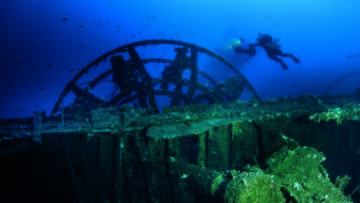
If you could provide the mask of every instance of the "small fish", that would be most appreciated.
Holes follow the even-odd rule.
[[[45,88],[44,87],[39,90],[43,91]]]
[[[54,64],[48,64],[47,67],[49,67],[53,65]]]
[[[360,54],[355,54],[357,55],[352,55],[345,57],[348,59],[359,57],[360,57]]]
[[[109,2],[108,5],[111,5],[112,2]]]
[[[77,26],[80,28],[84,28],[85,27],[81,25]]]
[[[69,20],[67,18],[63,18],[62,21],[64,21]]]

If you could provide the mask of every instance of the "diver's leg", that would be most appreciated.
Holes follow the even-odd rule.
[[[291,57],[292,58],[294,62],[299,63],[300,63],[300,60],[293,55],[294,54],[286,53],[281,53],[277,55],[280,55],[278,56],[287,57]]]
[[[273,60],[274,60],[280,63],[283,69],[286,70],[288,69],[288,66],[282,61],[283,60],[275,56],[274,56],[269,57]]]

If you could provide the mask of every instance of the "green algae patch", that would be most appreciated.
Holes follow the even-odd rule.
[[[352,120],[359,121],[360,119],[360,104],[356,103],[347,103],[342,107],[338,107],[328,108],[328,110],[323,112],[313,114],[308,118],[317,122],[323,121],[327,122],[331,120],[335,120],[337,124],[341,124],[343,120]]]
[[[325,168],[320,164],[326,159],[324,155],[313,148],[307,147],[300,147],[289,151],[286,157],[281,160],[278,160],[278,164],[265,171],[273,176],[276,183],[285,190],[287,194],[297,202],[351,202],[350,198],[347,197],[342,194],[342,188],[337,187],[331,183]],[[271,157],[269,159],[275,159],[277,158]],[[275,156],[279,158],[280,156]]]
[[[229,203],[252,202],[256,202],[271,203],[275,202],[279,203],[286,202],[284,195],[282,194],[280,186],[276,183],[273,176],[266,174],[259,170],[255,172],[245,172],[238,174],[233,174],[233,180],[228,184],[226,189],[225,198]]]
[[[270,165],[265,171],[255,166],[247,166],[248,172],[232,171],[228,171],[229,176],[233,177],[226,188],[225,196],[226,202],[232,203],[249,202],[275,202],[279,203],[284,202],[301,202],[314,203],[318,202],[339,203],[352,202],[350,197],[343,195],[343,191],[349,181],[349,177],[345,176],[344,178],[338,179],[336,184],[331,183],[325,168],[320,164],[326,159],[324,155],[313,148],[307,147],[298,147],[292,150],[280,150],[267,159],[267,163]]]

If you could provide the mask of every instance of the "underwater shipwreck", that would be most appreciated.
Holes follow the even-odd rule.
[[[360,183],[360,91],[350,95],[328,95],[324,96],[304,95],[297,98],[284,97],[262,100],[254,88],[240,71],[220,56],[202,47],[176,40],[145,40],[121,46],[99,57],[76,74],[66,85],[56,102],[50,116],[40,111],[30,118],[0,119],[0,144],[1,178],[3,184],[7,189],[3,191],[2,197],[13,201],[62,202],[122,202],[126,203],[155,202],[228,202],[345,202],[360,201],[359,187]],[[198,54],[204,54],[214,58],[227,67],[233,74],[229,79],[219,82],[198,67]],[[173,60],[157,58],[142,58],[135,48],[160,45],[171,46],[176,55]],[[105,80],[115,87],[107,100],[100,98],[90,91]],[[87,83],[79,82],[81,78],[98,65],[107,61],[112,66]],[[165,65],[160,77],[154,79],[144,67],[152,62]],[[159,96],[168,98],[169,103],[159,110]],[[70,93],[75,95],[71,105],[65,106],[63,101]],[[183,78],[184,71],[189,71],[189,78]],[[207,85],[199,82],[199,78],[207,81]],[[247,100],[238,100],[246,94]]]

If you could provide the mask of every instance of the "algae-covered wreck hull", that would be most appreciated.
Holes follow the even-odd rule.
[[[303,202],[350,202],[350,198],[342,194],[349,179],[345,174],[356,158],[349,155],[358,153],[356,134],[360,132],[359,118],[360,112],[360,101],[356,96],[328,97],[303,96],[296,99],[277,98],[272,100],[178,107],[165,107],[162,114],[158,115],[149,110],[136,110],[128,106],[93,110],[90,117],[79,120],[62,120],[62,116],[54,117],[43,117],[40,113],[33,118],[13,120],[2,120],[1,143],[2,181],[9,186],[6,195],[16,193],[14,182],[27,194],[27,199],[75,202],[205,202]],[[345,176],[337,179],[335,183],[330,182],[329,176]]]

